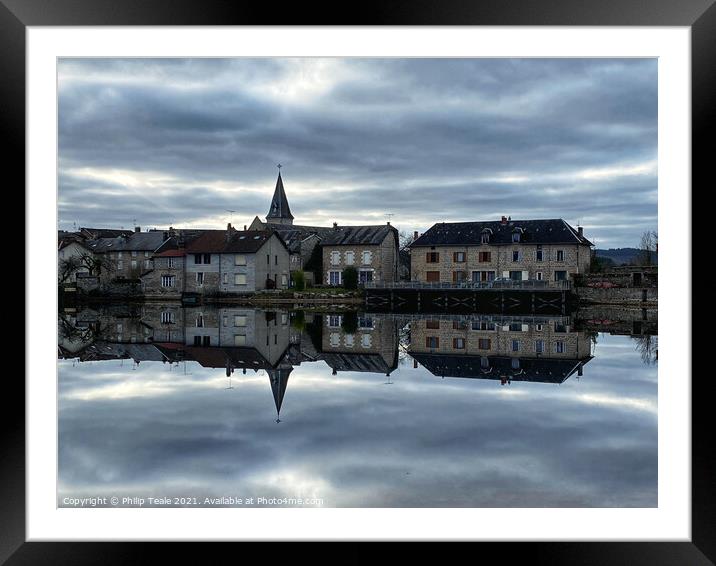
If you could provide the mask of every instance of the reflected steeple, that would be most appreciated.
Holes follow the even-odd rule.
[[[269,377],[277,414],[276,423],[281,422],[280,417],[280,412],[287,386],[289,376],[293,369],[293,367],[289,364],[281,364],[281,366],[267,371]]]

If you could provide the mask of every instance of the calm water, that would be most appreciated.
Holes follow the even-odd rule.
[[[657,505],[657,379],[655,322],[653,312],[622,323],[602,314],[548,318],[483,316],[433,317],[270,311],[225,306],[191,308],[158,304],[129,307],[92,308],[59,315],[59,506],[75,506],[80,498],[99,498],[97,505],[116,506],[193,505],[368,507],[653,507]]]

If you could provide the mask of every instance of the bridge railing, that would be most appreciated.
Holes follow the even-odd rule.
[[[387,282],[367,282],[360,285],[365,289],[397,289],[434,290],[443,289],[447,290],[464,289],[470,290],[491,289],[538,290],[571,290],[571,281],[567,280],[557,281],[519,280],[499,280],[497,281],[473,282],[469,281],[456,283],[446,282],[431,282],[409,281]]]

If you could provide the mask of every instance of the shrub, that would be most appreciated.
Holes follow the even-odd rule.
[[[358,273],[356,268],[352,266],[347,266],[343,271],[342,275],[343,283],[343,287],[349,290],[353,290],[357,289],[358,281]]]
[[[294,283],[294,289],[297,291],[303,291],[305,288],[305,275],[303,271],[297,271],[292,274],[292,278]]]

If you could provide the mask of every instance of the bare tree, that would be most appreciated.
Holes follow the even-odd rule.
[[[75,255],[71,255],[69,258],[61,259],[58,265],[58,273],[59,283],[63,283],[67,281],[83,266],[79,257]]]
[[[634,336],[630,337],[636,342],[635,350],[639,352],[643,363],[647,365],[653,365],[657,363],[658,359],[658,336],[646,335]]]
[[[642,234],[639,248],[640,250],[640,264],[649,266],[653,265],[658,246],[658,235],[656,231],[647,231]]]
[[[104,272],[110,272],[116,270],[116,261],[112,259],[106,254],[101,254],[95,255],[89,252],[85,252],[77,256],[81,262],[81,266],[86,267],[91,275],[100,275]]]

